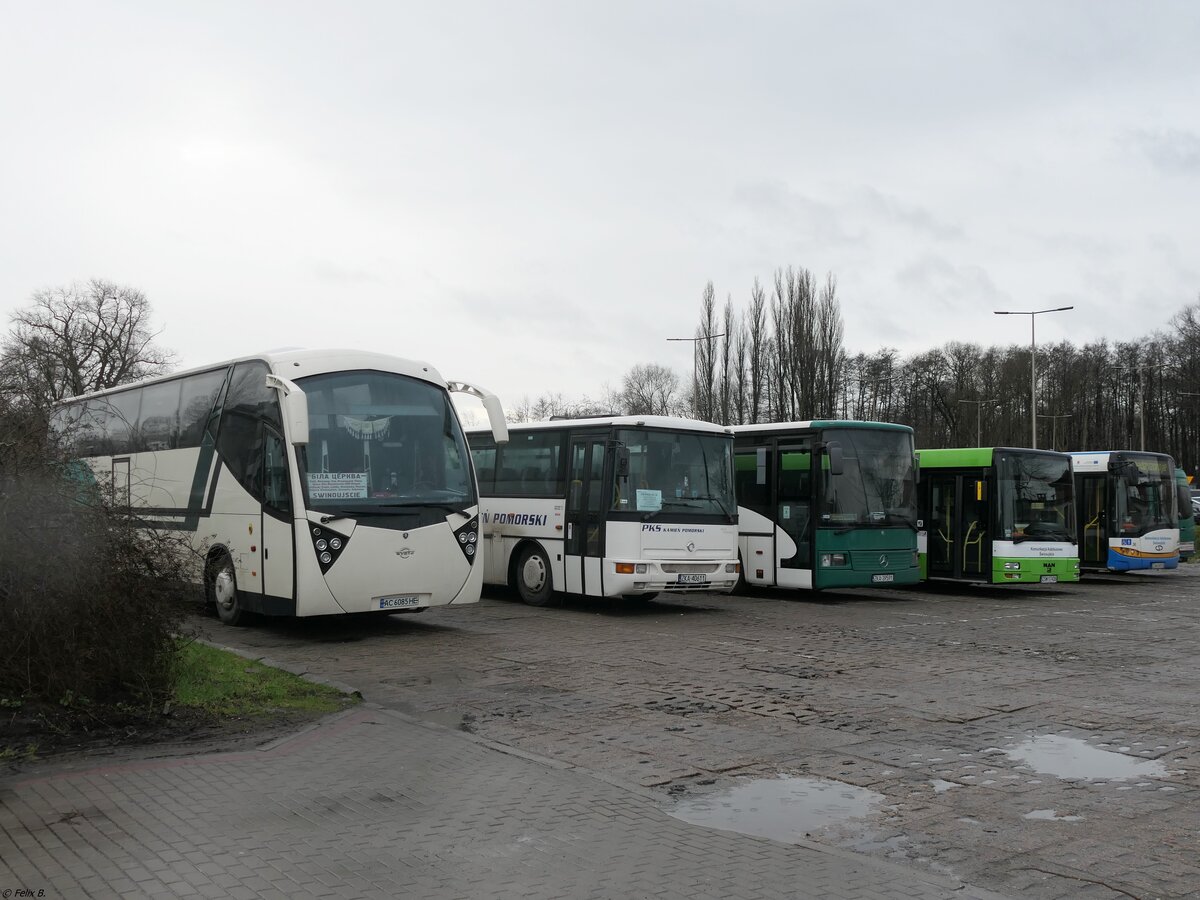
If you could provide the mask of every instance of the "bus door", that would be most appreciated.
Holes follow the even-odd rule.
[[[131,505],[131,459],[126,457],[112,459],[112,503],[115,509],[119,510],[128,511]]]
[[[268,597],[292,601],[294,597],[294,533],[287,445],[279,434],[272,429],[264,426],[263,454],[261,479],[263,498],[259,537],[261,581],[265,605],[270,608],[271,602]],[[291,613],[297,612],[292,605]]]
[[[814,518],[812,485],[813,471],[812,441],[806,439],[799,443],[779,446],[777,454],[778,471],[775,519],[778,526],[796,545],[796,552],[785,557],[776,542],[776,558],[779,569],[811,570],[813,566]],[[797,586],[784,579],[778,582],[783,586]]]
[[[1079,549],[1081,566],[1092,568],[1105,568],[1108,564],[1109,547],[1106,508],[1106,474],[1080,475],[1077,480],[1077,504],[1079,515]]]
[[[565,552],[565,572],[566,592],[571,593],[602,595],[601,572],[604,547],[604,521],[611,492],[605,489],[606,433],[572,436],[569,446]]]
[[[930,494],[929,517],[927,524],[927,573],[931,577],[977,580],[990,580],[987,574],[991,565],[991,542],[993,538],[989,531],[987,480],[979,473],[948,474],[929,472],[923,474],[923,480],[927,480]]]

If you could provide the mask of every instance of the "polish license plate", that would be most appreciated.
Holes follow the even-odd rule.
[[[1057,575],[1041,575],[1040,578],[1040,583],[1057,583]]]
[[[872,582],[877,583],[888,583],[894,581],[894,573],[885,573],[883,574],[876,574],[872,575]]]
[[[416,595],[396,595],[377,598],[378,609],[383,610],[409,608],[418,606],[420,602],[420,597]]]
[[[706,574],[677,574],[677,584],[707,584],[708,580]]]
[[[1161,569],[1165,568],[1165,563],[1161,562],[1154,562],[1151,566],[1152,569]]]

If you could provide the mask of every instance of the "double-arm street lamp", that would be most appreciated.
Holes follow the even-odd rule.
[[[977,436],[976,447],[982,446],[981,428],[982,416],[982,410],[985,404],[999,404],[1000,400],[994,399],[970,400],[959,399],[958,403],[977,404]]]
[[[1040,414],[1039,418],[1052,420],[1052,433],[1051,450],[1057,450],[1057,420],[1073,417],[1073,414]]]
[[[678,342],[693,342],[693,395],[692,399],[693,413],[700,416],[702,412],[698,409],[696,393],[699,387],[698,380],[698,343],[703,340],[708,342],[708,358],[711,364],[712,358],[712,341],[717,338],[724,337],[726,333],[717,333],[713,334],[700,334],[694,337],[672,337],[666,338],[667,341]],[[714,416],[714,410],[708,408],[703,414]],[[708,396],[706,406],[712,406],[712,399]]]
[[[1073,305],[1056,308],[1033,311],[993,311],[998,315],[1030,315],[1031,324],[1031,449],[1037,449],[1036,376],[1036,366],[1035,359],[1036,349],[1035,328],[1036,316],[1041,314],[1074,309]]]
[[[1148,373],[1144,378],[1142,373],[1154,369],[1170,368],[1168,363],[1161,363],[1157,364],[1131,365],[1121,365],[1109,367],[1118,372],[1129,371],[1138,378],[1137,408],[1136,412],[1139,426],[1140,442],[1140,450],[1145,451],[1145,383],[1148,379]],[[1118,380],[1118,390],[1120,385]]]

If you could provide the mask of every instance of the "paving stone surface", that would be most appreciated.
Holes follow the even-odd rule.
[[[497,592],[475,606],[379,620],[309,620],[231,629],[197,618],[209,639],[286,667],[355,687],[375,706],[268,751],[182,761],[131,762],[108,771],[50,773],[0,784],[0,880],[104,892],[114,879],[144,895],[327,895],[335,884],[337,896],[875,896],[1200,897],[1200,565],[1173,572],[1093,579],[1052,589],[938,587],[804,596],[773,591],[733,597],[697,595],[639,603],[576,602],[535,610]],[[865,815],[775,834],[777,841],[687,824],[669,814],[692,802],[719,806],[736,786],[783,775],[869,789],[881,798]]]

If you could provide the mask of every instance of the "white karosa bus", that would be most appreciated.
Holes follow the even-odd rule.
[[[446,381],[428,364],[380,354],[345,350],[269,352],[67,400],[55,414],[55,428],[96,477],[111,481],[114,499],[150,527],[186,534],[197,555],[196,577],[222,621],[235,626],[249,613],[304,616],[375,611],[413,611],[432,606],[478,601],[483,567],[475,564],[478,546],[478,497],[467,445],[449,391],[467,392],[483,400],[500,442],[508,436],[498,398],[481,388]]]
[[[736,504],[732,475],[732,431],[709,423],[668,417],[624,416],[509,425],[511,441],[500,447],[490,432],[468,429],[468,438],[479,479],[486,583],[513,585],[526,603],[544,606],[556,592],[605,597],[646,596],[662,591],[731,591],[738,581]]]

